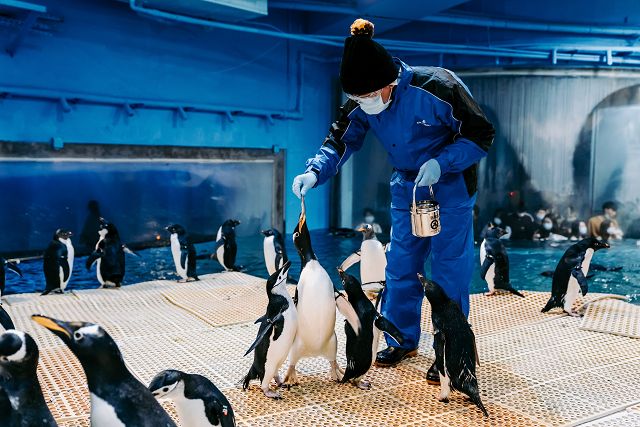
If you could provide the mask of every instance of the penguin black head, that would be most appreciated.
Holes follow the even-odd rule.
[[[114,224],[107,221],[103,218],[100,218],[100,222],[99,229],[98,233],[102,236],[104,236],[108,235],[111,237],[118,237],[118,231],[115,225]]]
[[[313,250],[311,243],[311,238],[306,221],[306,213],[303,211],[300,215],[300,217],[293,234],[293,241],[296,248],[301,259],[303,269],[308,261],[317,259]]]
[[[354,276],[349,274],[342,270],[343,269],[338,268],[338,272],[341,279],[342,284],[345,290],[349,296],[353,295],[359,292],[363,292],[360,282]]]
[[[505,230],[498,226],[494,226],[493,224],[487,228],[486,237],[498,239],[507,234]]]
[[[84,322],[67,322],[40,315],[33,315],[32,320],[48,329],[62,340],[76,356],[86,370],[91,369],[101,369],[105,370],[114,365],[124,364],[122,357],[117,345],[110,335],[100,326],[92,323]]]
[[[55,233],[54,232],[53,240],[64,239],[69,239],[73,234],[72,232],[65,229],[59,228],[61,229],[57,229]]]
[[[0,366],[1,370],[5,370],[11,375],[19,375],[23,373],[27,374],[36,372],[38,362],[39,354],[38,348],[31,336],[21,331],[13,330],[9,330],[0,335]]]
[[[227,219],[223,224],[223,226],[228,226],[233,228],[241,224],[241,221],[233,219]]]
[[[273,273],[267,280],[266,286],[268,293],[272,292],[274,288],[275,288],[282,284],[286,283],[288,277],[288,273],[291,265],[291,261],[287,261],[284,265]]]
[[[425,295],[429,301],[433,309],[440,306],[448,300],[449,298],[444,291],[441,286],[437,283],[424,277],[422,274],[418,273],[418,277],[423,286]]]
[[[599,240],[596,238],[590,237],[582,240],[576,244],[581,247],[585,250],[589,248],[595,251],[602,249],[607,249],[611,247],[607,242]]]
[[[186,232],[185,228],[178,224],[174,224],[166,227],[165,228],[169,233],[173,234],[182,235],[186,234]]]
[[[269,229],[265,230],[262,230],[261,233],[266,237],[274,236],[274,229]]]
[[[186,374],[180,371],[174,370],[165,370],[156,375],[152,380],[148,388],[157,399],[165,398],[174,390],[183,379]]]
[[[370,224],[366,224],[366,223],[356,230],[363,233],[363,240],[368,240],[376,238],[376,235],[372,225]]]

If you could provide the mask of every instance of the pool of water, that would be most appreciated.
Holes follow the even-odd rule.
[[[608,266],[623,266],[622,270],[615,272],[595,272],[595,276],[589,280],[589,291],[628,295],[634,303],[640,304],[640,247],[634,239],[621,242],[613,242],[611,249],[597,252],[592,262]],[[546,244],[508,242],[512,283],[516,289],[539,291],[551,291],[551,279],[540,275],[543,271],[554,270],[558,261],[570,243],[554,245]],[[127,255],[125,285],[157,279],[177,279],[169,246],[141,250],[138,257]],[[335,268],[360,245],[361,238],[334,237],[325,231],[313,231],[312,236],[313,247],[320,261],[332,276],[335,283],[339,283]],[[42,271],[42,259],[21,262],[20,267],[24,275],[22,279],[11,272],[7,272],[7,288],[5,293],[38,292],[44,290],[44,279]],[[262,237],[238,237],[238,264],[243,265],[246,273],[262,277],[267,276],[262,253]],[[67,289],[98,288],[94,267],[90,272],[84,268],[86,257],[78,257],[75,262],[73,275]],[[222,268],[216,261],[207,259],[198,262],[198,274],[221,272]],[[292,261],[292,276],[297,277],[300,270],[300,262],[288,235],[286,240],[289,257]],[[486,292],[486,283],[480,279],[478,260],[471,287],[471,293]],[[198,253],[210,253],[214,243],[203,243],[196,245]],[[358,275],[358,269],[352,266],[353,274]],[[476,259],[478,259],[478,250],[476,246]]]

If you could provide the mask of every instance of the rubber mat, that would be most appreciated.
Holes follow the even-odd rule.
[[[602,300],[590,304],[587,308],[581,324],[580,329],[611,334],[640,339],[640,306],[635,305],[619,300]]]

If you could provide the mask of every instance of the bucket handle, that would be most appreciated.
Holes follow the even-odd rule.
[[[416,191],[418,184],[417,186],[417,182],[414,186],[413,191],[413,197],[412,210],[413,212],[417,212],[416,197]],[[429,188],[431,199],[435,201],[435,198],[432,186],[429,186]]]

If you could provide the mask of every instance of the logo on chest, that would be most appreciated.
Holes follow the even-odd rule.
[[[416,124],[421,125],[427,127],[433,126],[425,121],[427,120],[422,119],[424,120],[417,121]]]

